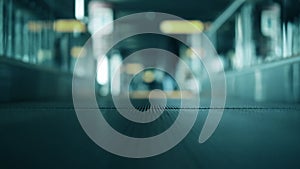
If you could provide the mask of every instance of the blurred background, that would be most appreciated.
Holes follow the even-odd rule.
[[[158,48],[167,50],[177,55],[187,63],[198,80],[200,91],[204,91],[203,86],[208,80],[205,74],[205,68],[201,64],[201,60],[192,52],[192,48],[203,54],[207,53],[201,42],[200,36],[204,33],[209,39],[218,53],[214,54],[220,59],[226,72],[227,84],[227,95],[260,101],[299,102],[299,43],[300,38],[299,17],[299,1],[281,0],[272,0],[234,1],[230,0],[200,1],[159,1],[143,2],[135,0],[105,1],[75,0],[54,1],[42,0],[27,1],[1,0],[0,34],[1,78],[1,93],[0,100],[4,102],[28,100],[65,100],[71,98],[71,79],[76,60],[95,57],[93,65],[97,65],[97,55],[105,56],[104,62],[101,66],[101,75],[97,77],[98,95],[108,95],[124,91],[121,84],[126,82],[130,76],[143,69],[143,65],[134,62],[124,66],[125,68],[118,74],[117,83],[112,91],[111,87],[112,75],[123,59],[135,52],[147,48]],[[135,31],[136,25],[125,24],[121,26],[110,28],[99,37],[92,38],[93,43],[91,49],[84,49],[84,45],[98,29],[114,20],[138,12],[162,12],[172,14],[190,21],[199,31],[194,31],[180,21],[166,21],[157,26],[163,34],[176,34],[186,38],[191,46],[187,46],[170,37],[153,34],[137,35],[126,39],[117,44],[107,53],[103,53],[103,49],[110,43],[112,32],[126,33],[126,31]],[[152,69],[140,74],[138,85],[133,84],[131,91],[146,91],[151,88],[151,84],[165,90],[176,90],[176,86],[168,76]],[[172,63],[177,72],[175,80],[185,83],[186,89],[194,92],[189,82],[189,73],[176,63]],[[73,73],[80,78],[84,78],[84,68]],[[169,63],[162,58],[162,62]],[[147,77],[146,81],[142,76]]]
[[[139,168],[153,168],[157,165],[163,168],[259,168],[299,168],[300,146],[299,128],[300,122],[300,0],[145,0],[0,0],[0,145],[0,168],[107,168],[130,167],[133,162]],[[110,106],[111,96],[120,96],[129,92],[132,99],[147,99],[150,91],[156,89],[164,91],[169,99],[190,98],[196,94],[206,101],[203,107],[209,107],[211,87],[206,68],[201,61],[201,57],[213,57],[223,64],[211,62],[211,66],[217,75],[225,71],[227,101],[220,131],[203,147],[187,140],[198,140],[193,134],[183,143],[170,152],[158,157],[142,160],[125,159],[114,156],[94,145],[83,132],[78,123],[72,104],[72,78],[83,85],[91,75],[95,76],[96,94],[98,98],[105,98],[103,102],[99,101],[99,105]],[[129,37],[116,44],[106,53],[104,49],[112,42],[112,33],[124,34],[137,30],[137,25],[125,23],[117,27],[112,25],[98,36],[92,36],[101,28],[117,19],[140,12],[161,12],[171,14],[190,21],[196,30],[181,20],[165,20],[157,25],[157,29],[164,34],[180,36],[192,46],[187,46],[174,38],[156,34],[141,34]],[[190,70],[180,63],[171,61],[162,56],[157,65],[164,67],[170,67],[174,70],[173,75],[155,68],[144,69],[143,56],[122,65],[119,72],[117,67],[130,55],[147,48],[159,48],[173,53],[183,60]],[[203,42],[203,34],[216,50],[209,52]],[[198,120],[198,129],[204,121],[204,117]],[[149,23],[156,16],[149,13]],[[183,158],[179,163],[171,158]],[[77,61],[83,64],[74,69]],[[197,56],[193,50],[197,51],[202,56]],[[86,86],[82,85],[83,94]]]

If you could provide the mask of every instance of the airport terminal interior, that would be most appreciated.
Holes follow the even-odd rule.
[[[299,169],[300,163],[300,0],[0,0],[0,169],[9,169],[161,169]]]

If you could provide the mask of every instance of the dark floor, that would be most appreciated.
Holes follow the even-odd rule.
[[[88,169],[92,168],[103,169],[126,168],[130,169],[137,168],[162,169],[171,168],[182,169],[241,168],[260,168],[264,169],[271,168],[285,169],[294,168],[300,168],[300,106],[291,104],[260,104],[242,101],[228,101],[223,117],[213,136],[206,142],[202,144],[198,143],[199,134],[209,109],[205,106],[199,108],[198,118],[192,130],[182,142],[172,149],[160,155],[142,159],[133,159],[116,156],[98,147],[85,133],[79,123],[71,103],[57,103],[51,102],[37,103],[20,103],[0,104],[0,110],[1,115],[0,122],[0,168],[6,169],[29,168],[45,169],[72,168]],[[103,113],[109,123],[121,132],[131,136],[144,137],[161,132],[177,118],[177,109],[167,109],[163,115],[155,121],[155,124],[142,127],[135,124],[130,125],[113,109],[107,109]]]

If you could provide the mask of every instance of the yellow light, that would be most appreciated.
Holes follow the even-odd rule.
[[[59,20],[55,21],[54,28],[55,31],[58,32],[70,33],[77,32],[84,32],[86,31],[86,27],[85,24],[77,20],[73,20],[72,19],[68,20]]]
[[[38,32],[43,30],[41,29],[51,29],[53,25],[52,22],[48,21],[36,21],[32,20],[27,22],[27,27],[29,31],[34,32]]]
[[[144,76],[143,74],[143,78],[144,82],[149,83],[153,82],[155,80],[155,76],[153,72],[151,71],[145,71]]]
[[[126,65],[126,73],[132,75],[133,75],[139,72],[143,69],[143,65],[142,65],[138,63],[130,63]]]
[[[177,91],[164,91],[165,96],[168,98],[172,98],[174,99],[179,98],[183,99],[183,98],[187,99],[191,99],[199,96],[194,95],[193,92],[185,90],[184,91],[180,91],[176,90]],[[142,99],[149,98],[149,95],[151,91],[147,90],[140,90],[138,91],[133,91],[130,93],[130,97],[133,98],[138,99]],[[160,95],[154,95],[154,98],[164,98]]]
[[[85,49],[81,46],[76,46],[72,47],[70,52],[72,57],[76,58],[83,57],[87,54],[86,53]]]
[[[204,28],[204,24],[200,21],[194,20],[189,21],[181,20],[166,20],[162,22],[161,22],[160,26],[160,30],[164,33],[169,34],[192,34],[199,33],[203,32]]]
[[[29,30],[32,32],[37,32],[42,30],[43,26],[41,22],[33,21],[29,21],[27,24],[28,31]]]

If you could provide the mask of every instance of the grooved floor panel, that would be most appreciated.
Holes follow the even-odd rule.
[[[197,140],[210,107],[206,104],[197,108],[198,116],[190,133],[174,148],[157,156],[141,159],[133,159],[116,156],[97,146],[86,134],[81,127],[76,116],[72,103],[57,103],[53,102],[43,103],[14,103],[0,105],[0,131],[1,135],[0,146],[0,168],[69,168],[76,169],[87,168],[104,169],[125,168],[150,169],[154,168],[163,169],[167,168],[182,169],[241,168],[286,168],[300,168],[300,112],[299,105],[287,104],[259,104],[239,101],[226,104],[223,116],[217,129],[210,139],[201,145]],[[113,106],[100,106],[104,116],[111,126],[120,132],[133,137],[148,137],[162,132],[175,121],[180,107],[170,103],[164,113],[156,120],[148,124],[138,124],[130,122],[120,115]],[[82,109],[94,109],[94,107],[82,107]],[[141,102],[141,107],[148,105]]]

